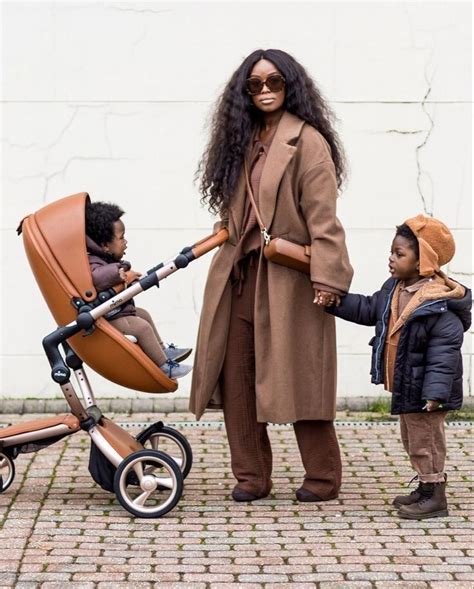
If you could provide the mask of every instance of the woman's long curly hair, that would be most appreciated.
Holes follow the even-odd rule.
[[[324,137],[330,146],[336,172],[338,187],[340,187],[345,175],[345,160],[342,145],[333,127],[335,116],[318,89],[303,67],[291,56],[283,51],[275,49],[255,51],[248,56],[234,73],[219,99],[212,119],[210,139],[196,174],[201,177],[200,188],[203,203],[207,203],[211,212],[223,214],[228,208],[238,182],[243,162],[253,131],[262,119],[262,114],[253,104],[247,92],[245,83],[256,63],[261,59],[265,59],[273,63],[286,80],[285,110],[297,116],[318,130]]]

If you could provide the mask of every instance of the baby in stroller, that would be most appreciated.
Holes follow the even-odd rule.
[[[139,279],[142,275],[132,269],[130,263],[123,259],[127,246],[125,235],[125,226],[121,218],[125,212],[117,205],[103,202],[86,203],[85,215],[86,227],[86,243],[89,263],[91,268],[93,283],[98,292],[104,291],[117,286],[127,286]],[[191,365],[178,364],[192,353],[192,348],[178,348],[173,344],[165,346],[149,313],[144,309],[136,307],[132,299],[106,315],[107,320],[124,335],[133,336],[142,349],[160,368],[170,378],[181,378],[193,370]]]

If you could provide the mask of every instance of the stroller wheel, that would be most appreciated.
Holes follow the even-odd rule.
[[[15,468],[13,460],[6,454],[0,453],[0,493],[6,491],[13,481],[15,476]]]
[[[162,426],[160,430],[155,432],[144,431],[142,436],[136,436],[145,448],[150,448],[157,451],[162,451],[171,457],[179,467],[182,473],[183,479],[187,477],[191,469],[193,458],[192,449],[186,437],[178,431],[168,426]]]
[[[117,469],[114,479],[114,491],[121,505],[129,512],[137,517],[148,518],[159,518],[175,507],[181,497],[183,488],[183,476],[177,464],[168,456],[162,452],[151,450],[142,450],[131,454],[121,462]]]

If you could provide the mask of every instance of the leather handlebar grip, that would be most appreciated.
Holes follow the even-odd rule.
[[[195,258],[197,258],[207,253],[213,249],[223,244],[229,238],[229,234],[227,228],[222,228],[216,233],[198,242],[192,247],[192,251]]]

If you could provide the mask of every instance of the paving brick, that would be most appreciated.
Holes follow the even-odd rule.
[[[399,588],[419,589],[472,588],[474,581],[472,570],[474,552],[470,544],[472,529],[468,507],[472,507],[467,474],[472,468],[472,458],[468,453],[469,427],[447,428],[449,456],[457,458],[455,463],[448,460],[450,517],[420,522],[399,519],[390,504],[393,496],[404,489],[411,472],[395,427],[374,424],[369,427],[338,426],[344,466],[344,480],[339,499],[319,504],[298,504],[293,491],[300,486],[304,474],[292,428],[269,428],[274,456],[273,489],[271,497],[251,504],[235,504],[230,497],[233,484],[224,429],[182,428],[194,449],[194,466],[185,484],[185,492],[177,507],[160,520],[133,519],[118,503],[113,495],[99,489],[91,479],[87,469],[89,441],[82,431],[41,452],[17,457],[17,478],[10,490],[0,496],[0,587],[32,588],[131,589],[166,588],[217,589],[241,585],[244,589],[282,589],[290,585],[295,589],[334,589]],[[164,415],[119,415],[119,421],[159,421]],[[125,402],[124,410],[150,411],[151,403]],[[190,421],[187,414],[168,415],[165,421]],[[10,416],[12,422],[24,417]]]

